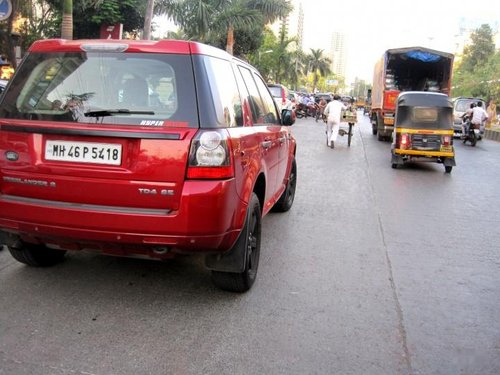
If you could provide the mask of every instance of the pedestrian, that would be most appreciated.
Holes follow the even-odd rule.
[[[323,97],[319,100],[318,107],[318,111],[316,117],[316,123],[321,116],[322,119],[324,112],[324,111],[327,105],[327,101]]]
[[[490,100],[489,104],[486,111],[488,116],[488,118],[486,122],[486,128],[491,128],[493,124],[494,126],[497,115],[496,108],[496,105],[493,100]]]
[[[334,95],[333,100],[329,102],[325,108],[324,113],[327,118],[326,127],[327,141],[327,145],[334,149],[334,144],[337,138],[338,133],[340,126],[342,111],[348,108],[342,103],[339,95]]]
[[[480,135],[484,133],[484,129],[485,121],[488,120],[488,115],[482,106],[482,102],[478,100],[476,107],[473,107],[471,124],[476,128],[479,126],[480,131]]]

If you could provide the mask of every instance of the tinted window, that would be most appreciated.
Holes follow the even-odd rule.
[[[265,112],[267,117],[266,122],[269,123],[275,123],[277,119],[275,103],[272,97],[269,93],[267,86],[259,76],[254,75],[256,84],[261,96],[263,104],[265,108]]]
[[[15,77],[10,90],[5,95],[0,112],[0,117],[34,119],[52,121],[71,121],[101,125],[113,123],[148,126],[159,126],[183,123],[183,126],[198,126],[195,99],[194,80],[189,56],[156,54],[83,52],[79,53],[31,53],[22,65]],[[128,114],[116,113],[117,110],[128,110]]]
[[[253,79],[252,74],[249,69],[240,66],[239,68],[245,82],[245,84],[249,94],[249,99],[250,105],[252,112],[253,124],[265,123],[264,118],[266,114],[267,109],[262,100],[258,89]]]
[[[204,57],[205,66],[209,80],[214,105],[218,123],[223,126],[227,127],[242,126],[243,124],[242,104],[240,95],[232,68],[232,64],[228,61],[210,57]]]

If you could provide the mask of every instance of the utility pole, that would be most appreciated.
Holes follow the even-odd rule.
[[[154,0],[147,0],[147,3],[145,17],[143,33],[143,35],[142,39],[146,40],[150,40],[151,38],[151,27],[153,15],[154,4]]]

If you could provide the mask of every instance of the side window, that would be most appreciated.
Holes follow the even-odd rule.
[[[232,64],[228,61],[211,57],[207,57],[205,63],[208,74],[210,87],[212,88],[213,98],[218,122],[225,127],[243,126],[243,121],[242,105],[240,95],[232,68]]]
[[[277,121],[276,109],[273,97],[270,94],[266,84],[265,84],[260,76],[254,74],[256,84],[260,92],[263,104],[265,108],[266,119],[265,123],[276,123]]]
[[[252,124],[252,113],[249,102],[249,98],[250,96],[240,71],[236,66],[234,71],[241,98],[242,98],[242,114],[241,121],[243,126]]]
[[[239,69],[244,79],[247,89],[249,93],[249,101],[252,112],[253,124],[261,124],[266,122],[265,117],[267,110],[262,100],[258,89],[253,78],[253,76],[250,70],[239,65]]]

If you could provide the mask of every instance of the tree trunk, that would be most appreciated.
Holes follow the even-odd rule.
[[[13,22],[17,15],[17,3],[15,0],[11,2],[12,10],[11,14],[7,20],[7,27],[5,32],[6,33],[2,35],[5,43],[7,46],[7,56],[8,60],[14,69],[18,68],[17,67],[17,62],[14,49],[15,47],[12,35],[13,26]]]
[[[319,78],[317,72],[314,73],[313,86],[313,94],[316,90],[316,88]]]
[[[144,22],[143,35],[142,39],[145,40],[150,40],[151,38],[151,26],[153,15],[154,4],[154,0],[148,0],[146,10],[145,18]]]
[[[228,28],[227,37],[226,51],[230,54],[233,55],[234,37],[234,29],[232,25],[231,24]]]
[[[72,0],[64,0],[63,5],[63,15],[61,27],[61,38],[66,39],[73,40],[73,4]]]

